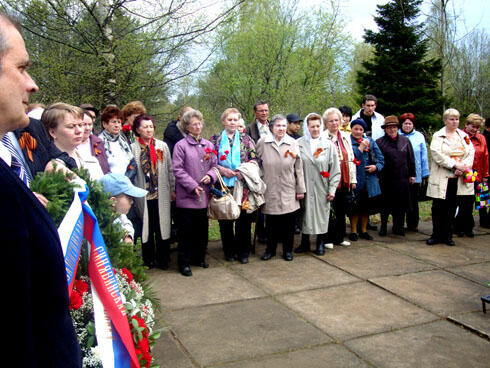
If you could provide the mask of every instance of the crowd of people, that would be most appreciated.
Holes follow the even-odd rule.
[[[219,220],[225,260],[247,263],[251,248],[251,223],[255,222],[255,235],[267,245],[260,259],[267,261],[276,255],[278,243],[282,243],[282,255],[285,261],[293,261],[293,253],[310,252],[310,235],[316,235],[315,254],[322,256],[328,248],[351,245],[346,238],[346,216],[350,219],[349,241],[371,240],[369,215],[381,213],[380,236],[386,236],[389,216],[393,218],[393,234],[405,235],[405,219],[408,231],[417,231],[419,221],[418,200],[424,197],[432,198],[433,232],[426,244],[444,243],[454,247],[453,235],[473,237],[475,190],[483,200],[478,203],[480,226],[489,227],[488,197],[490,121],[476,114],[466,116],[464,129],[460,129],[460,113],[452,108],[444,111],[442,128],[434,133],[428,150],[424,135],[416,130],[416,116],[410,112],[384,117],[376,111],[376,96],[364,95],[361,109],[353,115],[350,107],[329,108],[322,114],[310,113],[303,120],[296,114],[269,116],[269,104],[259,100],[253,107],[255,120],[246,126],[239,111],[233,108],[226,109],[221,116],[223,129],[208,140],[202,136],[204,121],[201,113],[190,107],[184,107],[177,120],[168,124],[163,141],[155,138],[155,121],[140,101],[130,102],[121,109],[114,105],[106,106],[99,116],[103,130],[96,135],[93,128],[100,111],[88,104],[74,106],[64,103],[28,106],[29,96],[39,89],[27,72],[30,63],[18,22],[0,12],[0,180],[1,228],[5,243],[2,268],[12,281],[5,284],[6,296],[15,301],[17,318],[7,318],[4,326],[15,343],[9,345],[9,353],[16,356],[18,366],[81,367],[81,354],[69,312],[69,301],[64,258],[56,226],[46,210],[47,198],[30,190],[30,183],[37,172],[86,168],[92,179],[100,181],[113,203],[125,233],[123,241],[132,243],[141,236],[143,260],[148,267],[169,268],[172,234],[177,233],[179,271],[185,276],[192,276],[191,266],[207,268],[206,253],[208,238],[208,206],[211,194],[221,182],[232,191],[241,212],[236,220]],[[302,232],[301,243],[293,250],[294,232]]]
[[[224,257],[229,262],[248,263],[252,245],[252,222],[259,240],[267,245],[260,259],[267,261],[276,255],[278,243],[282,243],[282,258],[291,262],[293,254],[311,251],[310,236],[316,236],[313,252],[321,256],[336,246],[347,246],[359,239],[374,240],[369,231],[378,228],[370,222],[370,216],[380,214],[379,236],[388,235],[388,219],[392,217],[392,233],[403,237],[406,231],[419,231],[419,199],[432,197],[433,234],[427,241],[428,245],[443,243],[454,246],[453,235],[474,237],[473,207],[479,183],[487,183],[489,175],[488,141],[479,132],[485,120],[477,114],[469,114],[463,130],[459,129],[459,112],[452,108],[443,113],[444,127],[433,135],[429,150],[424,135],[415,129],[418,118],[411,112],[384,117],[376,111],[377,99],[372,95],[365,95],[359,112],[353,115],[349,106],[327,108],[323,114],[310,113],[303,119],[294,113],[269,117],[269,104],[259,100],[254,107],[255,120],[246,126],[238,109],[228,108],[221,115],[222,129],[207,140],[202,135],[204,120],[200,111],[185,106],[176,120],[167,125],[163,140],[155,139],[155,121],[140,101],[130,102],[121,109],[114,105],[106,106],[99,115],[103,130],[96,136],[92,130],[99,111],[88,103],[77,107],[58,102],[45,108],[36,104],[36,110],[43,109],[40,120],[58,153],[56,160],[67,168],[84,167],[95,181],[110,173],[124,175],[137,187],[148,191],[146,196],[134,198],[135,206],[126,214],[134,228],[127,234],[129,243],[141,236],[143,260],[146,266],[168,269],[170,260],[170,245],[175,238],[178,242],[178,267],[182,275],[192,276],[191,266],[208,267],[205,257],[208,240],[208,206],[212,188],[223,184],[234,193],[241,214],[234,220],[218,220]],[[484,206],[480,211],[480,226],[490,226],[487,212]],[[294,235],[301,231],[301,243],[293,250]],[[474,171],[478,173],[474,182],[464,179]],[[485,133],[488,140],[490,128],[487,120]],[[347,217],[350,222],[350,233],[346,231]]]

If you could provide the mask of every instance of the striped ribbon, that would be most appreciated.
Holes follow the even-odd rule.
[[[19,152],[15,148],[10,138],[8,133],[3,136],[1,140],[3,144],[9,151],[12,157],[11,167],[15,172],[18,177],[29,187],[30,182],[32,179],[29,170],[24,167],[23,160],[20,156]]]

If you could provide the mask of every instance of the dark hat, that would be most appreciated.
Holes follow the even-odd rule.
[[[388,126],[390,126],[394,125],[399,126],[399,122],[398,118],[394,115],[391,115],[386,117],[384,123],[381,127],[383,129],[384,129]]]
[[[286,118],[288,122],[288,123],[297,122],[303,122],[303,118],[302,120],[297,114],[293,113],[286,115]]]
[[[96,117],[99,113],[98,109],[96,108],[92,105],[88,103],[84,103],[79,106],[81,109],[93,111],[96,115]]]
[[[350,127],[352,128],[356,125],[359,125],[363,127],[366,132],[367,128],[367,125],[362,118],[357,118],[350,123]]]

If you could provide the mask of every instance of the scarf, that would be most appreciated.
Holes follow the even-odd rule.
[[[240,155],[240,137],[238,131],[235,132],[234,135],[232,146],[230,146],[230,140],[229,140],[225,130],[223,130],[221,136],[220,144],[218,152],[219,165],[230,169],[235,170],[239,167],[241,162]],[[233,187],[237,180],[236,176],[229,178],[223,177],[224,184],[229,187]],[[223,161],[222,158],[226,158]]]
[[[157,162],[157,158],[154,143],[153,137],[148,145],[138,136],[138,143],[141,149],[140,161],[140,165],[142,169],[145,179],[146,184],[146,188],[149,192],[150,195],[156,193],[157,193],[158,187]]]
[[[350,183],[348,159],[348,153],[343,143],[342,138],[340,131],[337,131],[337,139],[335,143],[339,155],[339,159],[341,172],[341,180],[339,183],[338,188],[344,187],[345,188],[350,188]]]
[[[121,133],[114,135],[110,133],[105,130],[103,130],[100,138],[103,140],[105,150],[110,154],[112,154],[110,147],[110,142],[118,142],[121,147],[128,155],[128,157],[132,158],[133,156],[131,152],[131,149],[125,137],[122,136]]]

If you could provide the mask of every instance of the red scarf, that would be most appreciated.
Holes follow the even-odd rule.
[[[157,157],[155,147],[155,143],[154,138],[151,138],[150,143],[148,144],[139,137],[137,137],[137,139],[140,144],[140,145],[144,147],[149,146],[150,154],[150,158],[152,165],[153,169],[155,169],[157,164]]]

